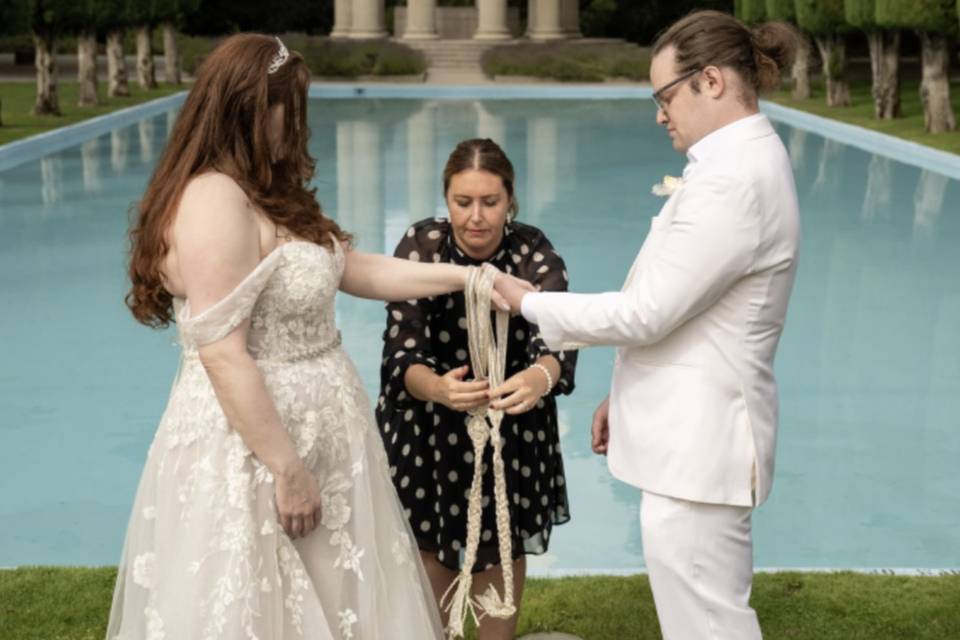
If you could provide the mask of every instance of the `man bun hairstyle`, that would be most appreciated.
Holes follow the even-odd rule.
[[[678,75],[702,69],[708,66],[725,67],[732,69],[742,78],[745,88],[752,88],[754,96],[769,92],[779,86],[781,70],[791,65],[798,43],[797,31],[787,23],[771,22],[760,24],[752,29],[730,14],[711,10],[692,12],[673,24],[658,36],[653,47],[653,56],[670,47],[674,47]],[[692,87],[699,90],[695,80]]]

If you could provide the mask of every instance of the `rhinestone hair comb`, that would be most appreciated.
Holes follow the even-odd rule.
[[[268,75],[274,73],[286,62],[289,57],[289,52],[283,42],[277,37],[275,37],[279,47],[277,52],[271,61],[267,71]]]

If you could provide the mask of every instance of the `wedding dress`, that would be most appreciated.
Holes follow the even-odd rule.
[[[192,316],[188,301],[175,304],[182,351],[181,368],[147,458],[128,529],[107,632],[107,640],[288,640],[426,640],[443,636],[434,599],[388,473],[384,451],[361,380],[341,345],[335,322],[334,299],[344,267],[344,252],[336,241],[332,250],[310,242],[292,241],[277,247],[228,295],[206,311]],[[278,412],[303,461],[318,480],[322,498],[322,518],[315,531],[294,541],[283,532],[277,517],[272,475],[228,424],[198,357],[197,347],[221,339],[250,317],[248,348],[263,375]]]

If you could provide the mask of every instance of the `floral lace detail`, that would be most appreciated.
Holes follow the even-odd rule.
[[[352,609],[349,608],[345,610],[337,613],[340,619],[339,626],[343,640],[350,640],[354,637],[352,629],[353,625],[358,622],[358,617]]]
[[[407,533],[402,531],[397,533],[397,538],[391,547],[391,551],[397,566],[412,565],[413,561],[412,547],[410,537]]]
[[[236,289],[212,307],[193,317],[188,304],[176,304],[183,355],[180,370],[148,457],[118,578],[118,603],[111,612],[107,637],[134,640],[194,638],[201,640],[257,640],[307,638],[314,640],[390,637],[394,640],[420,640],[441,637],[430,590],[414,571],[393,569],[388,555],[413,554],[413,540],[400,541],[389,534],[404,526],[368,401],[354,366],[340,349],[333,304],[345,263],[344,251],[299,241],[285,244],[266,257]],[[249,317],[248,350],[253,355],[282,422],[302,461],[317,479],[321,494],[321,525],[311,534],[294,542],[283,531],[276,512],[274,477],[228,423],[197,353],[197,347],[227,335]],[[394,613],[362,610],[363,603],[390,601],[406,614],[403,629],[396,630]],[[364,582],[364,567],[377,567],[377,580]],[[332,593],[337,601],[321,602]]]
[[[146,640],[165,640],[166,636],[163,621],[158,611],[152,607],[147,607],[144,612],[147,624],[146,635]]]

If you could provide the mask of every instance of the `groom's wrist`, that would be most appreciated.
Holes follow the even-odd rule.
[[[521,296],[520,311],[521,315],[529,322],[534,324],[538,324],[537,316],[534,304],[535,296],[536,294],[532,292],[526,292]]]

